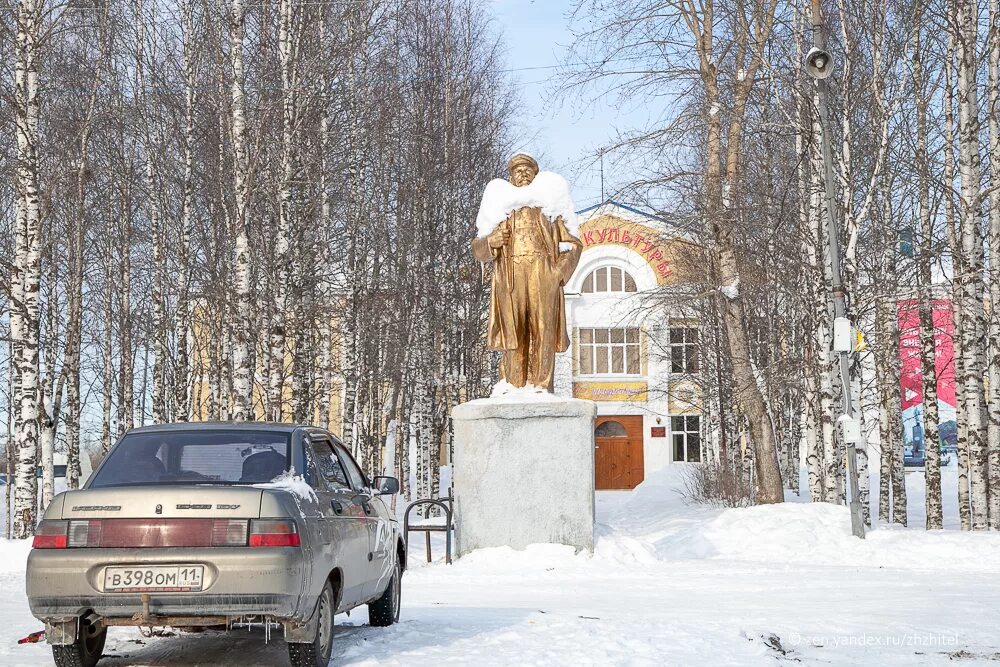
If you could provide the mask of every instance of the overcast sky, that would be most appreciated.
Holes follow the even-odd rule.
[[[566,98],[561,105],[547,104],[555,88],[556,65],[563,61],[566,47],[572,42],[566,15],[573,3],[569,0],[493,0],[491,4],[496,21],[496,28],[502,33],[508,50],[507,61],[512,77],[519,85],[525,112],[520,120],[526,130],[519,149],[528,151],[540,158],[541,168],[559,172],[570,181],[576,206],[580,209],[601,202],[600,168],[588,165],[587,154],[612,140],[618,127],[625,129],[643,114],[641,106],[625,115],[606,104],[588,105],[579,97]],[[627,174],[605,171],[606,194],[614,191],[614,185],[628,181]]]

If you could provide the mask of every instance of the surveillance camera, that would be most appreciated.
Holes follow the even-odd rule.
[[[825,79],[829,77],[833,70],[833,60],[831,55],[827,52],[814,47],[808,53],[806,57],[806,68],[811,77],[818,79]]]

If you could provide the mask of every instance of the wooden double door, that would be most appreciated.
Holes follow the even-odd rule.
[[[621,489],[632,489],[644,480],[643,437],[643,416],[598,416],[595,423],[595,486],[596,490]]]

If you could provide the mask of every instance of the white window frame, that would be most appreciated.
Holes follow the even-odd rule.
[[[700,372],[701,367],[699,355],[700,337],[700,331],[698,327],[690,325],[678,325],[670,325],[668,332],[668,337],[670,348],[670,367],[671,373],[679,374],[696,375]],[[681,359],[683,368],[679,370],[674,369],[675,350],[680,350]],[[682,341],[674,342],[674,331],[682,331]]]
[[[672,462],[702,462],[701,433],[701,415],[683,414],[685,415],[670,415],[670,439],[671,447],[670,454]],[[684,455],[681,459],[677,457],[676,446],[677,438],[681,439]],[[689,437],[693,435],[697,435],[697,448],[695,452],[696,458],[692,458],[692,444]],[[675,429],[675,423],[677,419],[682,420],[683,429]],[[695,426],[692,430],[689,421],[693,418]]]
[[[594,269],[586,276],[581,285],[581,293],[586,294],[602,294],[606,293],[615,294],[630,294],[638,292],[638,285],[633,275],[626,269],[621,267],[610,265],[604,265]],[[621,273],[621,289],[612,289],[612,272],[617,271]],[[597,289],[598,279],[597,275],[600,271],[604,277],[605,283],[605,289]],[[630,281],[633,289],[626,289]]]
[[[642,357],[641,330],[637,327],[580,327],[577,329],[578,355],[577,362],[580,375],[593,376],[601,376],[626,377],[642,375]],[[614,349],[621,349],[622,369],[621,373],[614,371]],[[607,370],[603,372],[598,371],[598,360],[601,355],[606,360]],[[622,331],[622,343],[611,342],[615,331]],[[589,355],[590,363],[590,372],[584,370],[584,355]],[[607,332],[607,342],[598,342],[598,332]],[[629,361],[629,350],[634,350],[635,368],[631,367]],[[591,342],[585,344],[583,332],[590,331]],[[630,336],[631,331],[635,334]]]

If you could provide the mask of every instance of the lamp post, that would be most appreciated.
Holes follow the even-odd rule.
[[[834,350],[838,353],[843,399],[843,414],[838,420],[846,448],[852,534],[860,538],[865,538],[865,527],[860,503],[857,470],[856,444],[861,438],[857,420],[854,415],[850,369],[850,359],[853,330],[847,317],[846,299],[841,276],[839,239],[840,231],[839,209],[837,205],[835,179],[831,143],[829,134],[830,126],[827,102],[828,88],[827,79],[833,71],[833,61],[831,55],[826,51],[820,0],[811,0],[812,29],[814,46],[806,56],[806,70],[815,79],[817,87],[817,102],[821,133],[821,143],[824,171],[825,199],[829,220],[828,238],[831,275],[831,295],[834,307]]]

